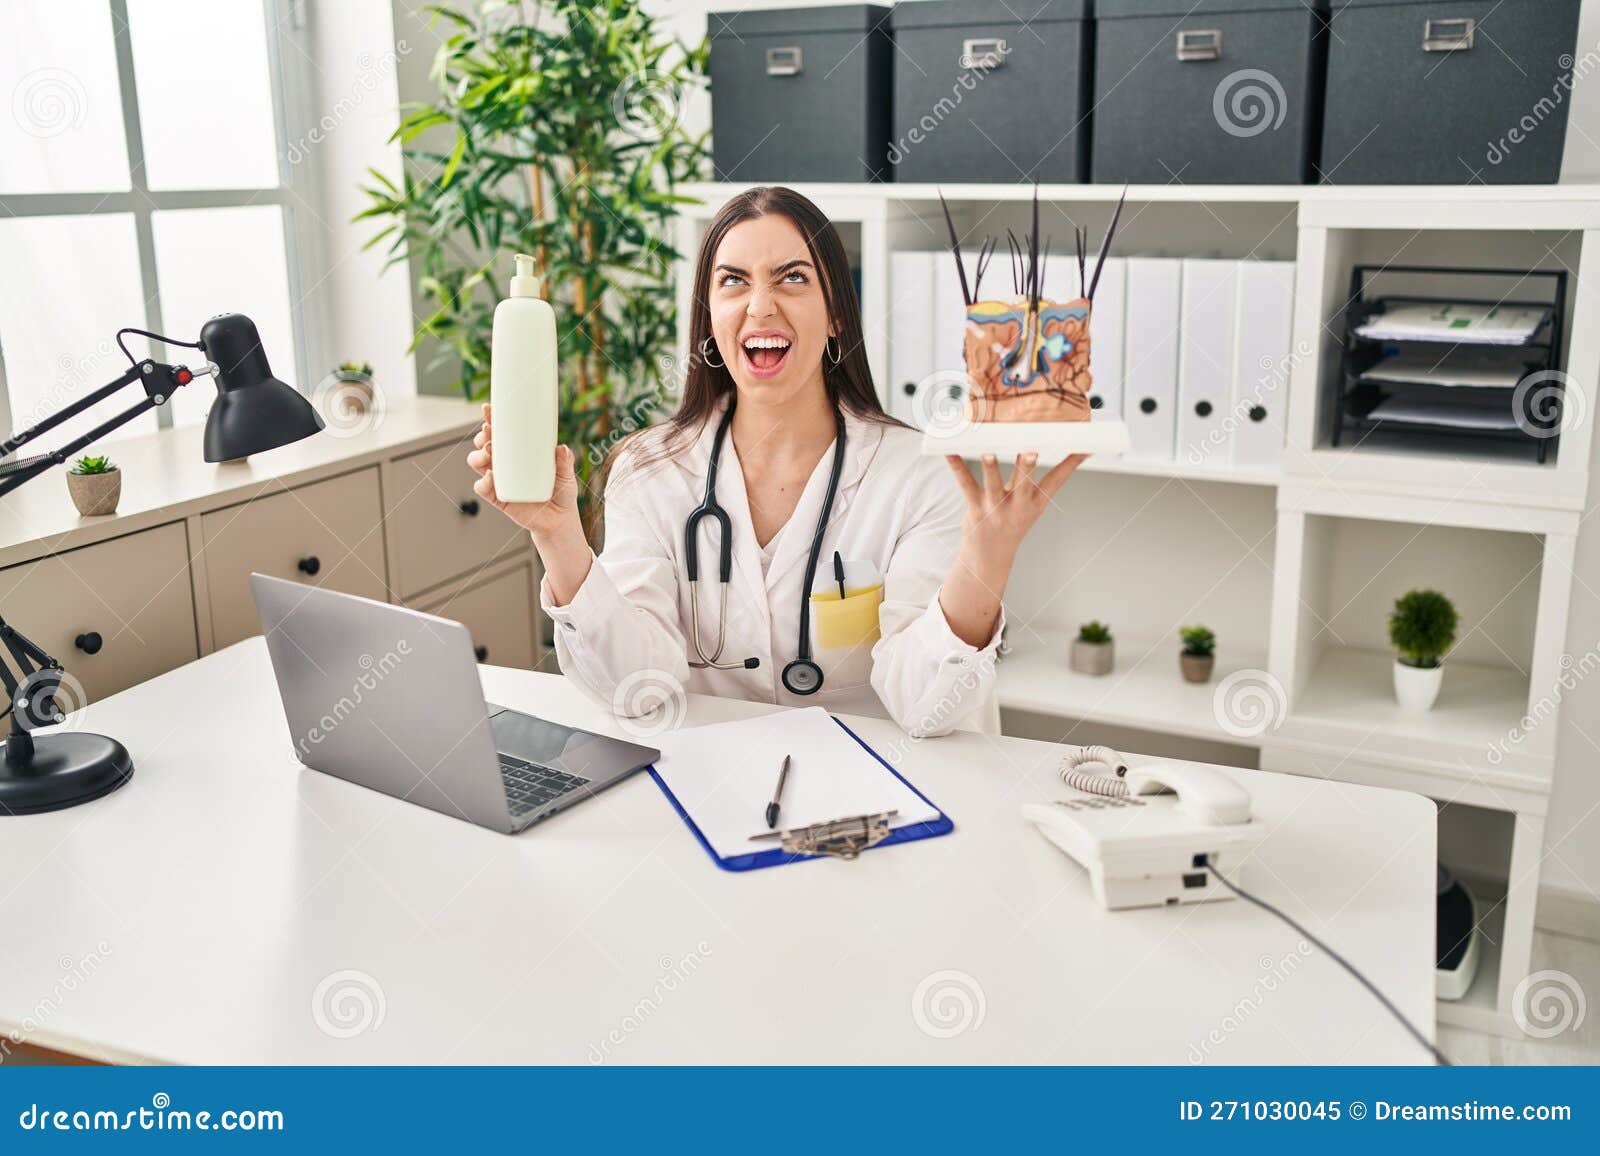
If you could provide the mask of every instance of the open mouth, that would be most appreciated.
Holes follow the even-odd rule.
[[[753,335],[742,340],[742,348],[747,367],[758,376],[772,376],[782,369],[791,347],[790,339],[777,335]]]

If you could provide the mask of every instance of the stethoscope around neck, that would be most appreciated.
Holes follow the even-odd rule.
[[[731,399],[716,432],[707,469],[705,495],[701,505],[689,514],[685,528],[685,556],[690,595],[693,650],[700,661],[690,661],[689,666],[701,669],[755,669],[760,665],[757,657],[727,662],[720,661],[726,640],[727,597],[732,573],[731,520],[715,497],[720,452],[734,412],[735,401]],[[797,656],[785,666],[780,677],[784,687],[795,695],[809,695],[818,692],[824,681],[823,671],[811,657],[809,619],[811,590],[842,471],[846,444],[845,426],[842,413],[836,410],[836,441],[828,487],[812,539],[801,596]],[[719,623],[715,649],[708,656],[701,641],[698,588],[698,530],[702,519],[712,517],[720,528],[718,556],[720,591]]]

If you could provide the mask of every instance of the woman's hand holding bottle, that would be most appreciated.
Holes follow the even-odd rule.
[[[555,483],[548,502],[504,502],[496,496],[493,474],[492,406],[483,405],[483,426],[473,439],[474,449],[467,455],[467,463],[479,476],[473,487],[478,496],[500,510],[516,524],[529,531],[543,564],[555,604],[563,605],[570,601],[588,574],[593,555],[584,533],[578,506],[578,488],[572,451],[565,445],[556,446]]]

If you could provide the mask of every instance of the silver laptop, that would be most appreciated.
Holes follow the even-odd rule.
[[[253,573],[251,586],[297,756],[304,766],[506,834],[517,832],[594,795],[658,759],[659,751],[572,728],[485,702],[469,632],[460,623],[402,607]]]

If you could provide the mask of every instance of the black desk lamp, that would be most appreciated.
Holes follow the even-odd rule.
[[[273,376],[253,321],[239,313],[214,316],[202,329],[199,343],[183,342],[138,329],[121,329],[116,340],[132,364],[120,377],[0,444],[1,458],[136,381],[143,386],[145,398],[57,450],[13,465],[0,475],[0,498],[56,466],[107,434],[160,404],[197,376],[213,376],[219,395],[209,414],[204,436],[204,458],[208,463],[236,459],[298,441],[324,428],[313,406],[295,390]],[[62,665],[0,618],[0,639],[20,672],[16,675],[0,653],[0,678],[7,691],[12,722],[0,764],[0,815],[36,813],[66,808],[101,797],[125,783],[134,771],[127,749],[111,737],[76,732],[34,735],[35,729],[61,722],[65,717],[55,700],[63,672]],[[204,352],[209,361],[199,369],[132,357],[122,339],[129,333]]]

